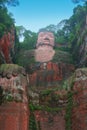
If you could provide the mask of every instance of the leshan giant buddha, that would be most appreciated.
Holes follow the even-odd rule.
[[[38,62],[44,63],[49,61],[52,60],[53,56],[54,56],[55,52],[53,49],[54,45],[54,37],[53,33],[49,32],[40,32],[38,36],[38,37],[36,45],[35,56],[35,60]]]

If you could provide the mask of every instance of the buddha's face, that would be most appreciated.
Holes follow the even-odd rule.
[[[53,46],[54,46],[54,37],[53,33],[49,32],[40,32],[38,36],[37,45],[41,44],[45,43],[43,44],[47,44]]]

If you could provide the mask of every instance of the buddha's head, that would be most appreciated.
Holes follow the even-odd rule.
[[[38,35],[38,37],[36,46],[38,49],[38,46],[45,45],[52,46],[53,48],[54,44],[54,37],[53,33],[49,32],[40,32]]]

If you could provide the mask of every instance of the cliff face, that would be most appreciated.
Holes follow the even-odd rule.
[[[23,53],[22,57],[24,60],[19,59],[25,66],[27,73],[26,73],[24,68],[20,66],[12,64],[6,64],[0,65],[0,130],[20,130],[18,129],[25,130],[87,130],[87,75],[87,70],[86,68],[82,68],[75,70],[75,67],[73,63],[72,56],[70,53],[62,51],[56,50],[55,49],[55,53],[50,61],[49,62],[49,57],[44,58],[47,61],[42,62],[43,60],[43,56],[45,55],[41,55],[41,58],[38,64],[36,59],[36,62],[35,59],[35,50],[31,51],[27,51]],[[1,54],[7,63],[11,62],[9,47],[13,48],[9,42],[5,43],[1,42]],[[38,51],[38,46],[41,50],[41,48],[50,48],[48,44],[49,44],[50,37],[47,38],[47,33],[44,40],[42,41],[46,43],[44,44],[38,42],[42,39],[38,39],[37,49],[37,53]],[[81,50],[78,50],[79,54],[81,53],[79,52],[84,52],[84,48],[82,44]],[[54,40],[51,39],[51,44],[52,44],[51,48],[53,51]],[[4,50],[5,45],[8,52]],[[82,57],[79,57],[78,62],[79,60],[80,62]],[[39,56],[40,52],[36,54]],[[26,65],[22,62],[25,62],[26,60]],[[85,48],[85,52],[86,54],[86,50]],[[28,61],[29,58],[29,63]]]
[[[47,64],[41,64],[39,70],[35,70],[32,74],[29,74],[29,90],[30,108],[31,112],[30,113],[31,116],[29,117],[31,118],[33,112],[33,116],[36,118],[34,119],[36,123],[35,127],[38,129],[45,130],[54,130],[52,129],[59,130],[65,130],[66,128],[66,123],[67,125],[65,118],[67,109],[66,111],[66,109],[68,105],[68,96],[67,98],[68,92],[68,87],[66,87],[66,83],[65,85],[64,83],[74,71],[75,70],[74,65],[71,64],[59,63],[48,62]],[[70,118],[69,118],[70,120],[72,119]],[[30,126],[32,127],[31,124]],[[64,86],[64,89],[63,87]]]
[[[86,99],[87,100],[86,84],[87,80],[86,68],[79,69],[75,70],[75,68],[71,59],[72,59],[70,54],[66,52],[58,51],[56,51],[54,56],[52,60],[44,63],[39,64],[38,69],[33,71],[29,76],[29,82],[30,80],[29,87],[29,94],[31,114],[30,119],[33,114],[35,123],[35,128],[41,130],[48,130],[52,129],[59,130],[86,130],[87,128],[87,113],[86,109],[87,105]],[[84,35],[84,44],[79,44],[79,47],[77,52],[78,66],[82,66],[86,65],[86,51],[87,53],[86,40],[87,38],[84,32],[80,35]],[[31,124],[32,130],[33,128]],[[30,122],[32,122],[31,119]]]
[[[29,81],[29,88],[30,114],[30,130],[32,127],[32,130],[34,129],[43,130],[54,130],[52,129],[59,130],[65,130],[66,128],[66,120],[65,118],[67,114],[66,113],[68,105],[68,87],[66,87],[66,85],[65,81],[74,73],[75,69],[74,65],[72,63],[72,56],[67,52],[59,51],[57,50],[51,59],[51,61],[49,61],[49,57],[47,53],[48,53],[46,48],[49,48],[48,41],[47,43],[46,40],[44,45],[38,44],[38,45],[35,51],[37,51],[38,52],[37,55],[41,57],[39,63],[36,62],[36,64],[32,64],[31,69],[32,71],[36,66],[36,68],[32,73],[28,73]],[[44,50],[44,53],[43,53],[43,51],[41,52],[39,53],[38,49],[39,48]],[[33,120],[32,122],[32,118],[33,116]],[[70,118],[68,120],[72,118],[70,116]],[[47,55],[43,54],[46,53],[46,54]],[[40,39],[41,41],[41,36]],[[42,39],[43,41],[43,36]],[[53,46],[52,49],[53,51]],[[42,53],[42,55],[40,54],[41,53]],[[37,57],[36,60],[37,62]],[[43,60],[44,59],[46,60]]]
[[[36,86],[36,90],[38,86],[39,87],[41,88],[41,86],[46,88],[47,87],[55,87],[61,84],[63,80],[67,79],[74,71],[75,70],[74,65],[70,64],[62,63],[57,63],[50,62],[46,63],[44,66],[44,64],[40,64],[42,65],[38,68],[40,69],[35,71],[31,74],[29,74],[29,80],[30,84],[29,85],[33,87],[34,86]]]
[[[5,65],[5,64],[0,67],[0,119],[0,129],[7,130],[19,130],[19,128],[25,130],[41,129],[42,130],[54,130],[52,129],[59,130],[86,130],[87,128],[87,124],[86,120],[87,114],[86,107],[87,109],[87,91],[86,93],[87,85],[87,70],[86,68],[78,69],[77,69],[70,79],[70,76],[67,80],[67,82],[64,87],[59,88],[57,85],[56,88],[49,88],[43,87],[43,89],[41,89],[37,87],[37,91],[31,86],[28,91],[27,88],[27,84],[29,80],[23,68],[19,66],[11,64]],[[27,91],[29,95],[29,108],[28,109],[28,104]],[[30,122],[29,127],[28,129],[28,126],[28,122]],[[30,117],[29,114],[29,109],[30,107]],[[10,122],[9,127],[8,126],[8,122],[9,124]],[[52,63],[49,64],[52,65]]]
[[[4,64],[0,66],[0,130],[20,130],[18,129],[24,130],[28,130],[29,112],[28,105],[27,88],[27,84],[26,73],[23,68],[17,65],[11,64]]]
[[[37,129],[38,127],[42,130],[55,130],[53,129],[58,130],[65,130],[65,122],[64,118],[65,112],[64,111],[58,112],[53,113],[53,112],[39,111],[35,111],[34,116],[35,114],[37,125]]]
[[[30,89],[30,93],[33,93],[28,95],[30,95],[30,102],[34,103],[30,105],[30,109],[31,109],[35,117],[36,124],[36,128],[43,130],[48,130],[52,129],[59,130],[86,130],[87,128],[87,82],[87,68],[80,68],[82,69],[77,69],[70,79],[69,78],[65,88],[60,89],[62,90],[54,89],[46,90],[46,89],[39,92],[39,89],[38,92],[32,91]],[[67,89],[66,88],[68,88],[69,85],[69,90]]]
[[[11,57],[11,53],[14,53],[14,49],[15,35],[14,28],[13,28],[9,31],[11,32],[5,32],[5,33],[0,40],[0,64],[3,63],[11,63],[12,61]]]
[[[83,130],[81,129],[86,130],[87,128],[87,68],[83,68],[81,69],[77,69],[75,73],[75,80],[73,88],[73,93],[74,91],[73,98],[73,102],[72,117],[72,130]]]

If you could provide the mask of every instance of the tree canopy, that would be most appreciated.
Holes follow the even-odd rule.
[[[7,5],[11,6],[15,6],[18,5],[19,1],[18,3],[18,0],[0,0],[0,37],[2,37],[4,33],[5,32],[9,31],[9,30],[11,26],[15,26],[14,25],[15,20],[13,19],[12,14],[8,12],[8,10]]]
[[[87,2],[87,0],[72,0],[73,3],[85,2]]]
[[[0,6],[7,6],[5,5],[15,6],[19,4],[19,1],[17,0],[0,0]]]

